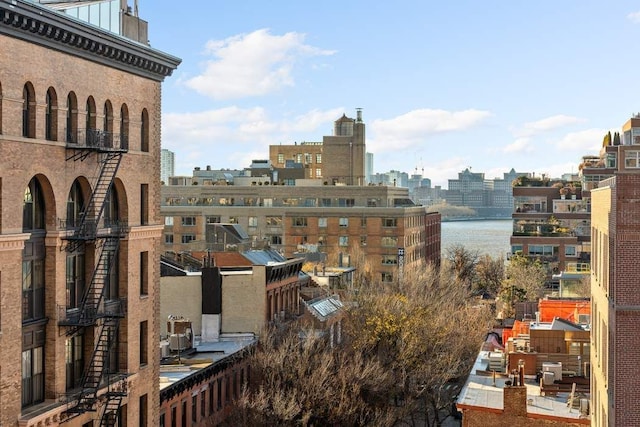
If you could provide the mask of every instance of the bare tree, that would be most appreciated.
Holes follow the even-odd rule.
[[[475,278],[473,286],[474,293],[486,293],[493,297],[496,297],[500,291],[502,283],[504,279],[505,271],[505,262],[503,258],[494,258],[486,254],[479,258],[475,270]]]
[[[502,300],[504,304],[504,317],[511,317],[514,313],[514,303],[520,301],[535,301],[543,295],[545,291],[545,284],[547,277],[547,273],[539,260],[530,258],[521,254],[515,254],[511,257],[505,272],[505,277],[500,294]]]
[[[445,265],[450,271],[454,273],[455,280],[459,283],[470,289],[475,278],[476,271],[476,266],[478,263],[479,256],[477,252],[468,250],[462,245],[457,244],[451,246],[446,249]]]

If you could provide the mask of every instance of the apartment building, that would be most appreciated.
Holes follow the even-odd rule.
[[[589,198],[582,198],[581,181],[550,180],[549,178],[520,176],[516,180],[513,187],[514,209],[512,216],[513,220],[513,233],[510,240],[512,253],[521,253],[541,261],[551,276],[569,270],[578,272],[589,269],[590,249],[590,220],[591,204]]]
[[[269,145],[269,159],[275,168],[287,168],[295,164],[304,168],[304,178],[311,179],[318,179],[328,184],[365,185],[365,160],[366,154],[365,131],[365,125],[362,118],[362,110],[358,108],[356,119],[350,118],[344,115],[334,122],[334,131],[332,136],[323,136],[322,142],[303,142],[291,144]]]
[[[215,223],[239,224],[247,233],[250,239],[259,246],[265,243],[289,257],[301,252],[341,252],[355,255],[356,251],[364,255],[370,267],[370,280],[394,281],[398,279],[404,269],[417,268],[427,262],[440,263],[440,214],[434,213],[428,214],[424,206],[416,206],[408,198],[408,189],[379,186],[361,186],[324,185],[316,179],[306,185],[285,186],[275,185],[206,185],[162,186],[161,212],[165,219],[164,250],[176,252],[216,249],[221,242],[214,230]]]
[[[126,30],[117,35],[31,1],[0,1],[0,185],[2,189],[0,240],[0,426],[84,425],[126,423],[158,426],[158,389],[157,314],[159,277],[157,263],[162,228],[159,216],[161,83],[179,65],[179,59],[148,47],[145,37],[130,39]],[[125,2],[109,2],[116,30],[139,18],[129,14]],[[146,28],[146,23],[140,20],[138,28]]]
[[[640,424],[640,389],[637,385],[637,379],[640,374],[640,295],[638,288],[640,273],[638,258],[640,250],[640,132],[640,118],[636,115],[624,124],[622,145],[613,146],[606,150],[610,167],[615,169],[612,177],[598,183],[596,188],[591,188],[592,208],[591,218],[592,236],[591,289],[592,297],[592,348],[591,355],[592,425],[599,427],[624,426],[635,426]]]

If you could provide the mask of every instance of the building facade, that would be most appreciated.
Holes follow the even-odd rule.
[[[371,186],[310,185],[306,186],[235,186],[223,185],[189,186],[163,186],[161,212],[165,219],[164,251],[200,251],[213,248],[218,243],[213,234],[207,231],[216,223],[238,224],[246,230],[251,240],[260,243],[265,242],[288,257],[303,251],[358,253],[366,256],[372,280],[392,281],[401,276],[403,269],[412,269],[429,262],[438,264],[440,259],[440,214],[427,212],[424,207],[415,205],[409,200],[406,188]]]
[[[362,119],[362,111],[358,108],[356,120],[344,115],[334,122],[334,131],[332,136],[324,136],[322,142],[303,142],[285,145],[269,145],[269,159],[275,168],[286,168],[290,165],[299,165],[305,169],[304,177],[308,179],[318,179],[328,184],[365,185],[365,157],[366,153],[365,134],[365,125]]]
[[[593,209],[591,216],[592,238],[591,286],[592,298],[592,350],[591,354],[592,390],[592,425],[600,427],[623,426],[634,426],[640,424],[640,390],[637,386],[637,379],[640,374],[640,336],[637,331],[640,326],[640,293],[638,287],[640,268],[637,257],[640,250],[640,208],[637,203],[640,198],[640,118],[634,117],[623,126],[623,145],[614,146],[615,156],[611,165],[615,165],[614,176],[598,183],[596,188],[590,189]]]
[[[158,425],[157,305],[159,300],[158,247],[162,233],[159,211],[159,172],[160,154],[161,82],[179,65],[178,59],[31,2],[18,0],[0,3],[0,159],[0,181],[2,188],[0,235],[0,298],[0,424],[4,426],[69,425],[92,425],[95,419],[112,426],[118,417],[143,425]]]

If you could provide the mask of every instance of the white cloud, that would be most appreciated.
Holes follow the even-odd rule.
[[[215,99],[235,99],[245,97],[265,95],[295,84],[293,69],[297,61],[304,57],[333,55],[334,51],[322,50],[304,43],[305,35],[301,33],[291,32],[281,35],[271,35],[268,29],[261,29],[251,33],[238,35],[222,40],[211,40],[206,45],[205,53],[213,57],[205,62],[205,69],[202,74],[187,80],[184,84],[200,93]]]
[[[460,111],[451,111],[431,109],[417,109],[391,119],[383,120],[374,120],[370,126],[373,137],[367,141],[367,150],[378,153],[392,150],[394,151],[423,144],[428,137],[435,134],[467,130],[479,124],[492,115],[487,111],[471,109]]]
[[[531,144],[531,138],[517,138],[514,142],[510,144],[505,146],[502,151],[506,153],[526,153],[534,151],[534,150]]]
[[[640,23],[640,11],[636,12],[628,13],[627,18],[634,23]]]
[[[252,160],[268,158],[269,154],[268,145],[285,144],[306,140],[310,141],[321,140],[323,135],[330,135],[332,131],[332,123],[345,112],[341,107],[327,110],[312,110],[299,116],[274,118],[263,107],[243,108],[233,106],[224,108],[194,113],[168,113],[163,115],[162,130],[162,146],[176,153],[176,174],[189,174],[194,166],[203,166],[208,164],[215,168],[247,168]]]
[[[588,129],[580,131],[568,133],[563,137],[553,143],[558,150],[565,151],[575,151],[587,154],[593,154],[599,152],[602,144],[602,140],[607,131],[603,129]]]
[[[513,133],[518,137],[530,137],[545,132],[576,124],[585,122],[585,120],[581,118],[565,115],[555,115],[539,120],[525,123],[520,129],[515,129]]]

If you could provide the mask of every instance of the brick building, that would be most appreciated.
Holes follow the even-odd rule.
[[[217,223],[239,224],[254,242],[261,243],[265,242],[288,258],[301,251],[309,251],[355,253],[356,249],[366,256],[372,280],[395,281],[404,269],[416,269],[427,263],[440,264],[440,213],[427,213],[425,207],[415,205],[408,197],[408,189],[399,187],[326,185],[288,186],[186,185],[182,186],[163,186],[161,212],[165,219],[164,251],[201,251],[214,248],[219,238],[209,230]]]
[[[322,142],[304,142],[282,145],[269,145],[269,158],[274,168],[286,168],[298,165],[305,169],[304,178],[321,180],[328,184],[365,185],[365,156],[366,152],[365,135],[365,125],[362,119],[362,111],[358,108],[356,120],[344,115],[334,122],[334,131],[332,136],[324,136]]]
[[[640,373],[640,293],[638,289],[640,274],[640,264],[637,257],[640,252],[640,144],[640,118],[634,117],[623,126],[623,144],[613,147],[616,151],[611,164],[615,169],[614,176],[598,183],[597,188],[591,189],[592,205],[591,223],[592,227],[592,252],[591,275],[592,309],[592,350],[591,354],[592,388],[592,425],[600,427],[613,426],[640,426],[640,389],[636,381]]]
[[[131,40],[29,1],[0,1],[0,183],[2,190],[0,232],[0,426],[93,425],[94,421],[112,425],[117,420],[143,425],[158,425],[157,309],[159,300],[158,247],[162,233],[159,210],[159,190],[161,83],[178,65],[179,59],[150,48],[144,38]],[[138,19],[126,13],[126,2],[111,2],[123,24]]]

